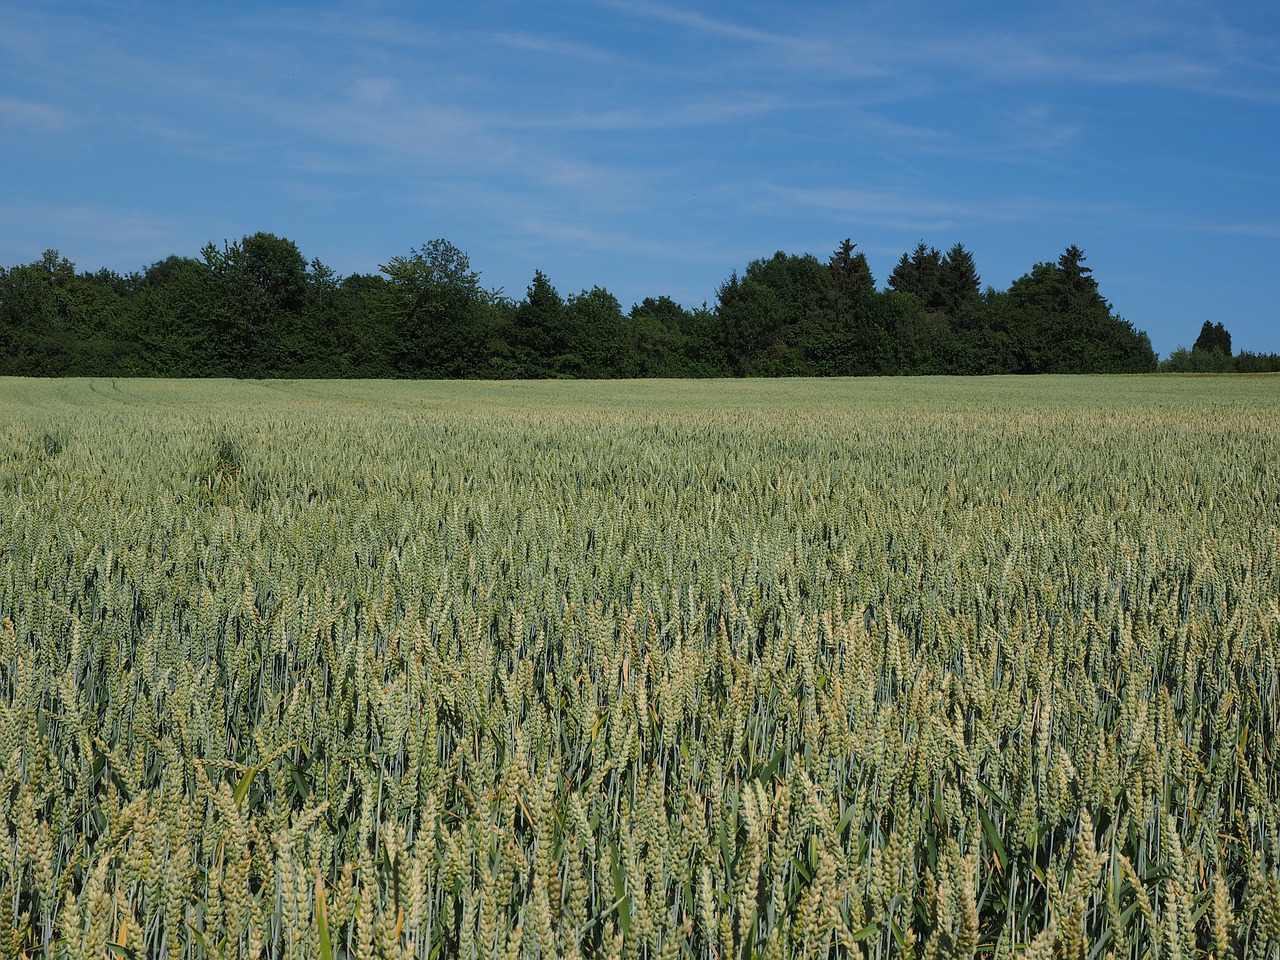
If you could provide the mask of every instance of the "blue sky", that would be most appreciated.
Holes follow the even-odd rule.
[[[265,230],[287,237],[343,275],[368,271],[439,236],[467,251],[484,284],[520,298],[537,268],[565,295],[603,285],[626,307],[664,293],[690,306],[711,301],[730,272],[777,250],[827,257],[845,236],[859,245],[882,286],[900,254],[922,240],[943,250],[960,241],[973,252],[984,283],[999,287],[1077,243],[1117,312],[1150,334],[1159,353],[1193,342],[1204,320],[1223,321],[1239,349],[1280,352],[1280,6],[1248,0],[1081,0],[1071,5],[1004,2],[654,2],[260,3],[84,2],[0,3],[0,265],[30,262],[52,247],[84,269],[137,270],[172,253],[197,256],[202,245]]]

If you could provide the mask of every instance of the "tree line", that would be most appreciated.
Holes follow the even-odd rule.
[[[292,241],[263,231],[233,242],[205,245],[198,258],[171,256],[135,273],[83,272],[53,250],[34,263],[0,269],[0,376],[548,378],[1146,372],[1159,366],[1148,336],[1117,316],[1101,294],[1080,249],[1072,245],[1054,262],[1038,264],[1004,291],[981,287],[973,256],[959,243],[944,253],[923,243],[904,255],[879,290],[864,255],[847,239],[826,259],[781,253],[754,261],[720,285],[713,305],[688,309],[667,296],[648,297],[627,311],[601,286],[563,297],[539,270],[520,300],[484,287],[465,253],[446,240],[435,240],[379,266],[379,273],[341,277],[317,259],[307,260]],[[1186,355],[1205,361],[1199,344]]]
[[[1179,345],[1160,366],[1161,371],[1183,373],[1269,373],[1280,372],[1280,353],[1263,354],[1246,351],[1233,354],[1231,336],[1221,322],[1205,321],[1199,334],[1191,349]]]

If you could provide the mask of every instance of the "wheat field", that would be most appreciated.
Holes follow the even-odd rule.
[[[0,380],[0,957],[193,958],[856,957],[1276,958],[1280,938],[1280,380],[1273,378],[1097,378],[469,383]]]

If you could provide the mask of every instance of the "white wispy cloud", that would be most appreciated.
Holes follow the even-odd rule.
[[[796,187],[762,182],[758,192],[786,205],[797,205],[824,213],[829,219],[869,218],[901,228],[925,230],[945,230],[968,224],[1015,223],[1058,221],[1095,221],[1128,213],[1128,206],[1096,201],[1063,201],[1032,195],[1005,196],[993,195],[962,201],[892,188],[868,189]]]
[[[565,131],[640,131],[673,130],[695,127],[702,128],[735,124],[764,115],[795,109],[797,104],[778,94],[724,92],[671,100],[659,103],[640,102],[598,111],[581,110],[568,113],[550,113],[543,115],[505,118],[496,122],[510,129]]]
[[[587,224],[529,217],[518,221],[518,228],[528,236],[591,250],[669,258],[689,258],[717,262],[723,258],[724,252],[700,246],[691,247],[687,244],[658,239],[649,236],[614,230],[608,230]]]
[[[885,77],[891,73],[877,53],[882,38],[873,31],[811,28],[807,30],[773,25],[762,27],[706,15],[695,10],[640,0],[610,0],[607,6],[632,16],[675,25],[693,33],[768,51],[767,67],[772,70],[784,69],[805,74],[825,74],[847,78],[860,77],[866,78]]]
[[[642,0],[613,0],[609,5],[616,9],[634,15],[674,24],[700,33],[742,42],[772,47],[796,49],[811,49],[809,44],[792,37],[722,19],[714,18],[690,9],[663,5]]]
[[[1040,102],[1008,113],[1013,147],[1017,149],[1034,153],[1041,153],[1060,150],[1080,136],[1085,129],[1085,124],[1077,120],[1063,120],[1053,106]]]
[[[1160,216],[1150,218],[1151,222],[1163,229],[1181,232],[1241,237],[1250,237],[1269,240],[1280,240],[1280,221],[1257,221],[1225,220],[1210,218],[1200,218]]]
[[[1005,84],[1070,84],[1087,87],[1140,86],[1195,92],[1219,97],[1272,101],[1280,94],[1277,49],[1273,38],[1252,37],[1225,24],[1215,9],[1197,4],[1181,5],[1116,2],[1086,4],[1064,19],[1055,10],[1050,16],[1030,11],[1021,23],[977,24],[938,32],[927,30],[912,44],[891,46],[886,56],[903,69],[917,66],[932,70],[958,70],[967,76]]]
[[[692,32],[771,51],[772,65],[811,74],[832,73],[913,84],[924,79],[935,92],[950,74],[1009,84],[1074,82],[1094,86],[1147,85],[1270,102],[1280,93],[1280,52],[1273,38],[1254,35],[1226,23],[1214,6],[1196,3],[1180,5],[1129,0],[1084,3],[1067,17],[1030,8],[1011,17],[1002,9],[999,20],[984,21],[980,12],[963,23],[904,7],[895,15],[833,10],[826,30],[790,25],[764,27],[647,0],[612,0],[610,6],[633,16],[669,23]],[[1256,74],[1257,83],[1239,83],[1241,70]]]
[[[44,132],[55,132],[67,130],[77,125],[81,122],[79,117],[71,111],[52,104],[20,98],[0,96],[0,127],[5,127],[11,134],[20,130],[34,130]]]
[[[175,243],[182,235],[182,227],[177,221],[134,207],[113,205],[103,202],[62,202],[24,200],[0,204],[0,243],[7,247],[28,250],[30,259],[37,259],[44,249],[61,247],[57,237],[75,237],[75,249],[65,248],[60,253],[73,259],[81,269],[95,269],[107,263],[121,270],[136,269],[157,249],[167,249],[171,252],[181,248],[167,245]],[[38,228],[22,228],[24,224],[37,224]]]
[[[483,41],[512,49],[560,59],[565,58],[600,65],[617,65],[625,60],[616,53],[596,46],[528,32],[505,31],[493,33],[480,33],[476,36]]]

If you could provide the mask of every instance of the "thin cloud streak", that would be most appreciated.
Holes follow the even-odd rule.
[[[987,27],[969,27],[943,35],[927,34],[909,46],[890,46],[887,55],[900,70],[945,68],[1003,84],[1073,84],[1101,87],[1143,86],[1260,102],[1274,102],[1280,95],[1280,71],[1274,66],[1278,46],[1272,41],[1263,42],[1222,26],[1213,13],[1202,13],[1196,22],[1170,12],[1155,16],[1149,9],[1138,14],[1125,5],[1108,4],[1086,11],[1065,24],[1059,18],[1013,27],[1003,23]],[[1255,75],[1244,85],[1236,80],[1242,71]]]
[[[630,14],[675,24],[703,34],[764,46],[801,50],[810,49],[809,45],[795,39],[767,31],[712,18],[690,10],[675,8],[637,0],[637,2],[613,2],[608,5]]]
[[[495,125],[511,130],[576,131],[651,131],[733,125],[742,121],[798,108],[783,97],[764,95],[723,95],[661,104],[657,106],[641,104],[601,112],[529,118],[508,118],[495,120]]]
[[[20,201],[0,205],[0,239],[5,245],[27,250],[28,261],[38,259],[44,249],[59,248],[63,254],[80,259],[82,268],[96,269],[105,263],[125,272],[143,267],[151,249],[166,248],[170,254],[179,250],[166,246],[177,243],[183,232],[179,223],[136,208],[121,208],[102,203],[70,203]],[[43,236],[65,235],[74,238],[74,245],[41,241],[36,231],[14,231],[14,225],[39,222]]]
[[[1089,221],[1128,215],[1130,211],[1115,204],[1095,202],[1056,202],[1033,196],[1005,197],[987,197],[970,202],[959,202],[911,194],[896,190],[790,187],[763,182],[758,189],[784,205],[797,205],[823,212],[827,217],[838,220],[853,217],[889,218],[898,223],[924,228],[951,229],[963,225],[1002,223],[1042,223],[1046,221]]]
[[[623,58],[612,52],[585,44],[544,37],[529,33],[507,32],[483,33],[477,35],[480,40],[520,51],[548,55],[559,58],[564,58],[596,64],[617,65],[623,62]]]
[[[28,129],[46,133],[67,131],[81,122],[75,114],[62,108],[42,102],[10,97],[0,97],[0,125],[12,133],[19,129]]]
[[[691,248],[687,245],[652,239],[622,232],[601,230],[589,226],[532,219],[519,221],[519,228],[526,236],[596,251],[652,256],[665,259],[688,258],[716,264],[723,259],[723,252],[699,246]]]
[[[769,49],[775,55],[784,54],[786,59],[769,61],[772,68],[786,67],[798,73],[822,73],[847,78],[875,78],[891,76],[891,72],[871,54],[879,45],[880,37],[862,34],[841,38],[832,34],[812,35],[789,33],[779,29],[763,29],[712,17],[693,11],[640,0],[630,2],[611,0],[607,6],[635,17],[676,25],[703,36]]]

